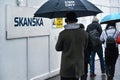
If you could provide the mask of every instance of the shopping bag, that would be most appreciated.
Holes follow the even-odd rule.
[[[116,39],[116,43],[119,44],[120,44],[120,33],[119,33]]]

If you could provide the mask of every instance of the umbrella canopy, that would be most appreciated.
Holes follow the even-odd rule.
[[[106,24],[110,22],[119,22],[120,20],[120,13],[112,13],[112,14],[104,16],[101,20],[100,23],[102,24]]]
[[[34,16],[37,17],[53,18],[60,18],[65,17],[68,12],[72,12],[71,11],[76,13],[77,17],[89,16],[94,15],[95,15],[102,12],[100,9],[99,9],[94,5],[88,1],[86,0],[49,0],[44,4],[35,12]]]

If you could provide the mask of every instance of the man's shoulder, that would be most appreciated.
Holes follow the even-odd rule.
[[[89,26],[94,25],[92,24],[94,23],[90,23],[90,24],[87,25]]]

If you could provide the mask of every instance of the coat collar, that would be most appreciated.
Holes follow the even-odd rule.
[[[80,25],[75,23],[71,23],[66,25],[63,27],[66,29],[76,29],[80,27]]]

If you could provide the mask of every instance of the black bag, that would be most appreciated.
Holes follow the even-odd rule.
[[[115,48],[116,48],[116,42],[114,38],[114,36],[116,32],[116,29],[113,35],[112,36],[108,36],[107,31],[106,33],[106,29],[105,32],[107,36],[106,43],[106,48],[110,50],[111,50]]]
[[[98,50],[102,43],[100,40],[100,33],[95,29],[89,32],[90,38],[92,44],[93,50]]]

